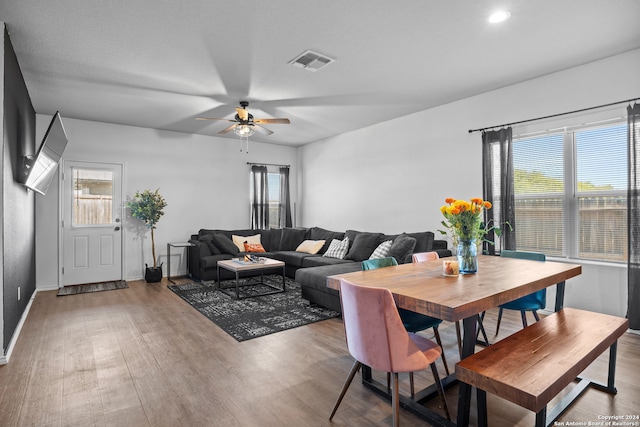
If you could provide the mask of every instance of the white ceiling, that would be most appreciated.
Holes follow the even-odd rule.
[[[52,114],[59,109],[61,116],[216,136],[228,123],[195,121],[196,116],[232,118],[239,100],[250,100],[249,111],[257,118],[288,117],[291,125],[267,125],[275,133],[271,136],[253,135],[252,140],[297,146],[553,72],[640,48],[640,0],[395,0],[269,0],[112,0],[104,1],[68,0],[1,0],[0,20],[6,22],[36,113]],[[336,59],[334,63],[315,73],[286,64],[308,48]],[[499,25],[489,25],[485,18],[498,7],[510,10],[511,19]],[[224,137],[238,138],[231,132]]]

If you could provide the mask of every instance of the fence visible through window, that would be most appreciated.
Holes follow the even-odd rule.
[[[625,262],[628,256],[627,215],[627,181],[626,124],[616,124],[607,126],[552,133],[526,138],[515,139],[513,143],[516,245],[518,250],[543,252],[548,256],[574,257],[602,261]]]
[[[113,171],[74,168],[72,169],[73,181],[73,216],[72,221],[74,226],[84,226],[109,225],[113,223],[113,182],[114,178]]]

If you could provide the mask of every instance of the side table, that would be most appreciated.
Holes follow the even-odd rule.
[[[174,243],[167,243],[167,278],[170,282],[175,284],[177,282],[174,282],[171,278],[171,260],[170,255],[171,247],[178,248],[188,248],[192,246],[196,246],[192,243],[186,242],[176,242]]]

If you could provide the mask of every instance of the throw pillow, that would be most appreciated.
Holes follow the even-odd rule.
[[[245,242],[244,245],[244,252],[248,252],[248,253],[252,252],[257,253],[264,253],[266,252],[263,246],[259,243],[256,244],[252,243]]]
[[[312,254],[317,254],[324,245],[326,240],[305,240],[296,248],[296,252],[302,252]]]
[[[282,231],[281,240],[279,250],[284,251],[293,251],[305,240],[305,236],[307,231],[306,229],[284,228]]]
[[[213,244],[217,247],[222,254],[227,254],[236,255],[240,252],[237,246],[233,242],[230,238],[225,235],[220,233],[212,234],[212,240]]]
[[[208,248],[210,253],[210,255],[219,255],[221,254],[220,250],[216,247],[212,240],[212,235],[210,234],[205,234],[207,235],[203,235],[198,238],[199,241],[205,243],[205,244]]]
[[[262,235],[259,234],[251,236],[246,236],[232,235],[232,240],[234,244],[238,247],[239,251],[243,251],[245,250],[244,245],[245,242],[253,244],[261,244],[261,236]]]
[[[379,245],[374,251],[369,258],[369,259],[373,259],[384,258],[388,256],[390,248],[393,242],[392,240],[387,240]]]
[[[414,250],[416,243],[416,239],[408,236],[404,234],[401,234],[394,240],[389,250],[388,256],[394,257],[399,264],[404,263],[408,255],[410,255]]]
[[[323,255],[325,257],[335,258],[340,259],[344,259],[348,251],[349,247],[349,239],[350,238],[346,237],[342,240],[333,239],[327,250]]]
[[[352,245],[345,259],[357,261],[362,261],[368,259],[379,244],[381,239],[384,236],[380,233],[371,233],[361,232],[356,235]]]
[[[345,237],[344,232],[336,232],[328,230],[318,227],[311,227],[308,231],[306,238],[310,240],[324,240],[325,243],[318,253],[325,253],[333,239],[341,240]]]

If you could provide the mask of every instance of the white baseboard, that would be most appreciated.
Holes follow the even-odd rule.
[[[30,309],[37,293],[40,290],[36,289],[30,299],[14,332],[9,344],[6,354],[2,357],[0,357],[0,365],[7,364],[9,361],[11,354],[19,336],[22,328],[30,311]]]

